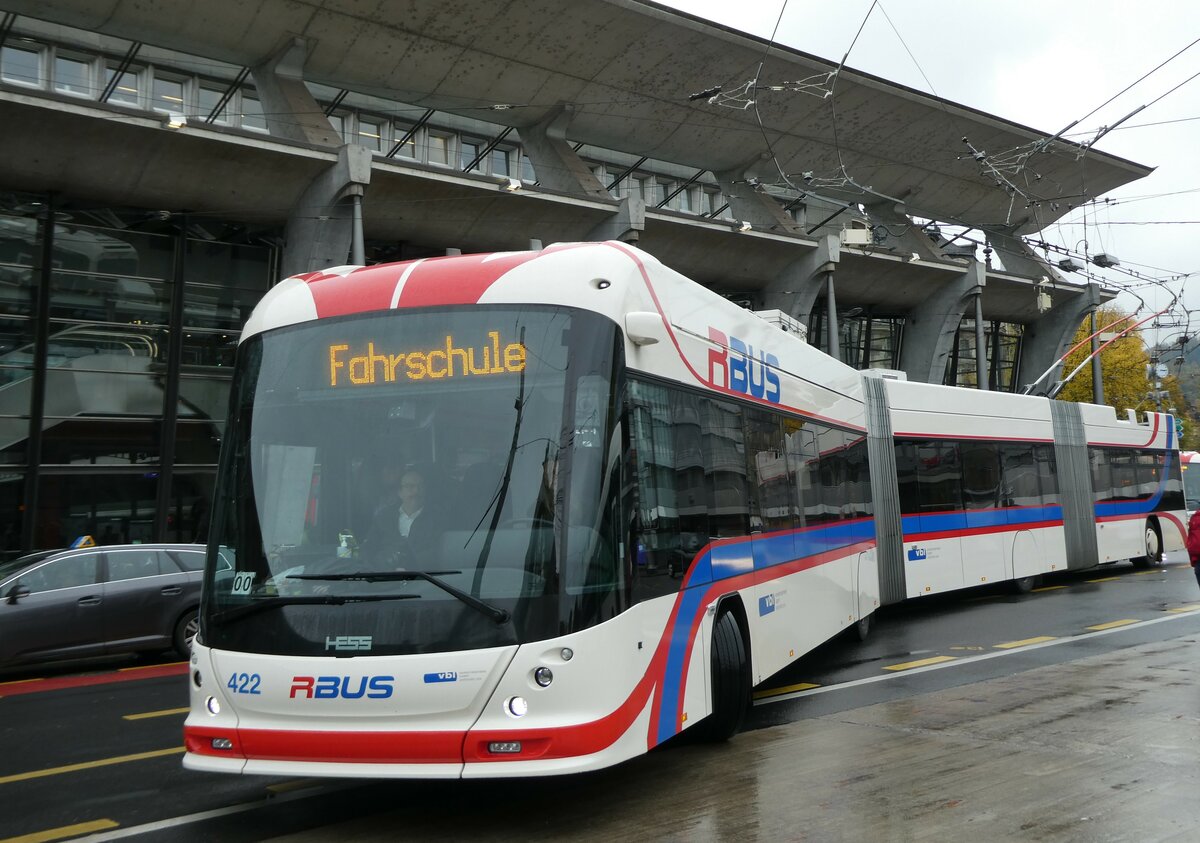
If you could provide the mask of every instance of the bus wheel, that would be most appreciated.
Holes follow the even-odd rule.
[[[1019,594],[1026,594],[1032,591],[1038,584],[1040,577],[1036,575],[1020,578],[1010,581],[1010,585],[1014,593]]]
[[[1151,568],[1161,565],[1163,556],[1162,542],[1157,525],[1153,520],[1147,520],[1145,527],[1145,556],[1132,560],[1135,567],[1144,568]]]
[[[730,612],[726,612],[718,618],[713,630],[712,651],[711,660],[713,709],[703,726],[703,738],[715,742],[727,741],[738,731],[748,709],[750,700],[750,668],[745,645],[736,617]]]
[[[855,635],[858,641],[866,641],[869,635],[871,627],[872,619],[872,615],[865,615],[856,622],[854,626]]]

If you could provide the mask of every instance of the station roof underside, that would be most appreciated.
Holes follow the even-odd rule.
[[[1040,230],[1080,203],[1148,174],[1152,168],[1060,140],[1025,155],[1053,132],[1041,132],[847,68],[831,80],[834,63],[638,0],[510,0],[506,2],[449,3],[444,0],[210,0],[202,4],[179,0],[0,0],[0,6],[22,14],[244,66],[260,65],[298,37],[306,39],[309,52],[303,73],[311,81],[519,128],[535,125],[564,107],[568,109],[567,139],[716,172],[735,171],[768,183],[781,182],[780,170],[797,186],[844,202],[868,204],[901,201],[907,214],[997,231],[1024,233]],[[740,108],[737,100],[688,99],[694,94],[722,84],[724,95],[754,78],[761,60],[760,86],[807,80],[815,88],[754,92],[755,107]],[[963,139],[986,157],[973,157]]]

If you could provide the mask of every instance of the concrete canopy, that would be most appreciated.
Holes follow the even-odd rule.
[[[210,0],[202,4],[184,0],[0,0],[0,7],[21,14],[247,66],[263,62],[292,37],[306,38],[309,52],[304,72],[308,80],[517,127],[532,126],[560,106],[571,110],[568,137],[604,147],[717,172],[739,168],[767,183],[778,181],[780,168],[799,186],[804,173],[833,181],[847,174],[859,185],[823,186],[818,193],[851,202],[902,201],[908,214],[1015,233],[1037,231],[1069,211],[1069,207],[1148,174],[1150,168],[1110,155],[1058,141],[1027,159],[1020,171],[984,172],[1001,154],[1024,148],[1049,135],[846,68],[839,74],[834,97],[793,91],[758,91],[754,96],[774,158],[769,155],[755,112],[688,98],[723,82],[727,91],[751,80],[766,52],[762,85],[811,78],[829,88],[830,62],[750,36],[638,0],[519,0],[449,3],[442,0]],[[962,138],[993,157],[981,162],[971,156]]]

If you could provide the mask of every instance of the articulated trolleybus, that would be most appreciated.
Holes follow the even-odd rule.
[[[1110,408],[875,378],[842,365],[760,315],[735,306],[624,243],[560,244],[540,251],[449,257],[362,268],[343,267],[285,279],[262,300],[241,338],[215,502],[200,628],[192,650],[185,767],[213,772],[364,777],[488,777],[557,774],[601,768],[638,755],[691,728],[719,740],[737,731],[755,685],[844,629],[866,634],[873,611],[891,602],[1004,580],[1027,589],[1043,574],[1131,558],[1152,565],[1184,544],[1181,473],[1171,417],[1119,418]]]

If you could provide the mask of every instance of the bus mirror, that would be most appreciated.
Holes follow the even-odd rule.
[[[630,341],[639,346],[650,345],[659,342],[664,329],[664,321],[662,316],[655,312],[628,312],[625,319],[626,335]]]

